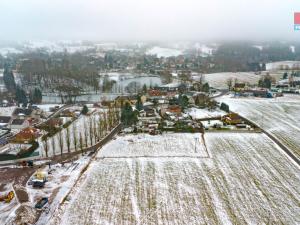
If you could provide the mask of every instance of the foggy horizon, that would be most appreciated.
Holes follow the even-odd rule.
[[[300,1],[294,1],[266,0],[262,1],[254,0],[241,3],[236,0],[223,1],[219,0],[203,1],[190,0],[184,1],[176,1],[166,0],[162,2],[157,0],[149,1],[128,0],[124,1],[118,0],[107,1],[87,0],[67,0],[62,2],[58,0],[47,1],[27,0],[29,1],[12,0],[0,2],[0,18],[3,22],[2,29],[1,41],[51,40],[51,41],[66,40],[116,41],[126,42],[133,41],[236,41],[299,41],[300,31],[294,31],[294,12],[300,11]]]

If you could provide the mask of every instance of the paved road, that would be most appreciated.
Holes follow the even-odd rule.
[[[221,92],[221,93],[215,96],[211,97],[212,99],[220,97],[227,94],[228,92],[228,90],[224,89],[220,90],[217,90]]]
[[[58,115],[64,110],[68,108],[74,106],[70,104],[69,105],[65,105],[59,108],[58,110],[47,117],[46,121],[41,122],[35,125],[35,126],[39,126],[45,123],[46,123],[52,118],[56,117]]]

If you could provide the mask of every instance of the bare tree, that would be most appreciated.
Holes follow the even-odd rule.
[[[229,90],[229,92],[232,88],[233,82],[232,78],[228,78],[226,82]]]
[[[92,147],[93,143],[93,135],[94,137],[93,132],[93,125],[91,115],[89,118],[89,134],[90,144]]]
[[[73,132],[73,140],[75,151],[77,151],[78,140],[77,137],[77,129],[75,124],[74,122],[72,126]]]
[[[79,143],[80,149],[82,153],[83,156],[83,148],[84,150],[83,142],[83,138],[81,132],[79,135]]]
[[[98,133],[99,139],[101,139],[103,134],[103,127],[102,129],[103,125],[101,115],[99,114],[98,129]]]
[[[88,129],[87,131],[86,123],[84,123],[84,139],[86,147],[88,147]]]
[[[43,142],[44,150],[47,158],[48,156],[49,145],[48,141],[47,136],[46,138],[44,138]]]
[[[51,139],[52,144],[53,156],[57,155],[55,153],[55,140],[53,136]]]
[[[61,130],[58,134],[59,143],[61,155],[62,157],[64,145],[62,132]]]
[[[97,131],[97,125],[95,115],[93,118],[93,132],[95,143],[99,141],[99,139]]]
[[[102,120],[103,124],[104,135],[106,135],[107,131],[108,124],[107,119],[107,114],[105,111],[103,114],[103,122]]]
[[[69,154],[70,152],[70,147],[71,143],[70,130],[68,126],[65,133],[66,142],[68,151]]]

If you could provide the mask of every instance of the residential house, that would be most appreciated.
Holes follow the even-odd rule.
[[[146,117],[152,117],[156,116],[155,111],[151,106],[145,106],[144,109],[143,109],[146,115]]]
[[[244,83],[235,83],[234,86],[234,88],[233,88],[235,92],[240,92],[245,90],[246,86],[246,84]]]
[[[136,100],[132,101],[134,100],[128,96],[119,96],[115,98],[114,102],[116,106],[117,107],[119,108],[123,106],[127,103],[131,104],[129,105],[134,105],[136,102]]]
[[[35,128],[27,127],[29,128],[26,128],[22,130],[18,133],[15,136],[15,141],[20,142],[29,142],[34,140],[40,136],[39,130]]]
[[[157,97],[166,95],[167,92],[165,91],[154,89],[149,89],[148,91],[148,95],[151,97]]]
[[[22,119],[35,117],[35,110],[31,108],[16,108],[13,113],[12,115],[14,118],[18,118]]]
[[[236,113],[230,113],[222,117],[222,121],[227,124],[232,125],[241,124],[243,122],[240,116]]]
[[[180,106],[178,105],[169,105],[169,108],[168,106],[167,111],[173,113],[177,115],[180,115],[182,111]]]

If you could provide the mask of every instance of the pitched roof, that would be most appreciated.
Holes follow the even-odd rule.
[[[13,111],[13,115],[16,115],[23,114],[27,116],[30,116],[33,110],[34,109],[24,108],[16,108],[14,112]]]

